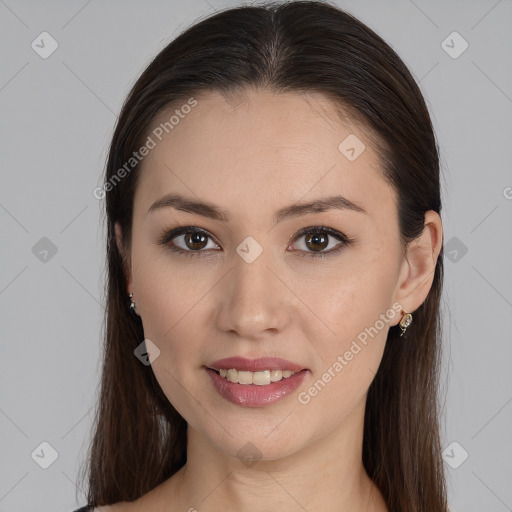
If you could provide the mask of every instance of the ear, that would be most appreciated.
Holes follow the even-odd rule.
[[[443,242],[443,230],[441,218],[436,212],[429,210],[425,215],[425,222],[423,231],[419,238],[412,241],[408,244],[406,254],[400,271],[400,275],[393,301],[400,303],[405,312],[411,313],[421,306],[427,297],[432,285],[437,261]],[[400,314],[393,326],[401,320]]]
[[[126,279],[127,284],[126,286],[128,293],[132,293],[132,278],[130,265],[128,261],[127,262],[128,252],[124,247],[124,243],[122,229],[118,221],[115,224],[115,235],[117,248],[121,257],[123,261],[123,269]]]

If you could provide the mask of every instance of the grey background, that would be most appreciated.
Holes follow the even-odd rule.
[[[43,512],[70,511],[86,502],[75,500],[78,465],[85,456],[100,368],[104,266],[104,235],[101,218],[102,204],[93,195],[94,188],[100,185],[105,159],[117,114],[131,85],[152,57],[187,25],[215,10],[240,3],[215,0],[143,1],[26,1],[0,0],[0,133],[1,147],[0,226],[1,230],[0,303],[2,354],[0,361],[0,512],[36,510]],[[512,177],[510,153],[512,138],[512,2],[508,0],[451,1],[401,0],[391,1],[350,0],[337,3],[373,28],[399,53],[419,82],[430,108],[441,150],[446,276],[443,304],[445,330],[443,447],[447,447],[446,462],[451,510],[455,512],[512,511],[512,373],[510,369],[512,358]],[[60,46],[51,56],[43,60],[30,46],[43,30],[49,32]],[[441,43],[455,30],[470,44],[460,56],[452,59]],[[41,442],[48,442],[59,456],[46,470],[39,466],[52,452]],[[461,40],[447,38],[452,53],[462,50]],[[40,252],[50,246],[49,239],[58,252]],[[462,461],[465,451],[470,455],[457,469],[451,468]]]

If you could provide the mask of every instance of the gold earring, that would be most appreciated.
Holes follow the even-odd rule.
[[[412,321],[412,315],[413,314],[404,312],[404,314],[402,318],[399,323],[399,325],[402,331],[400,335],[400,337],[402,337],[408,327],[411,325]]]

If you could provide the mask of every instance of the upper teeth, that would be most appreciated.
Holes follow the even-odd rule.
[[[227,378],[230,382],[244,384],[267,385],[273,382],[279,381],[283,378],[287,378],[294,374],[295,372],[288,370],[267,370],[255,372],[247,371],[239,371],[235,369],[220,369],[219,372],[221,376]]]

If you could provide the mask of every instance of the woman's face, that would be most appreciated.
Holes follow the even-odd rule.
[[[360,429],[367,390],[380,364],[389,328],[399,322],[401,310],[414,305],[398,303],[406,295],[401,286],[409,270],[400,247],[395,191],[381,178],[378,160],[364,132],[342,123],[333,113],[333,105],[321,95],[283,94],[250,90],[234,104],[215,93],[194,96],[197,102],[192,108],[176,106],[158,116],[149,134],[155,144],[144,159],[135,198],[128,291],[133,292],[146,337],[161,351],[151,365],[164,393],[189,424],[223,454],[236,456],[249,448],[260,458],[274,459],[289,455],[326,436],[335,436],[351,425]],[[234,384],[206,369],[219,359],[238,356],[252,360],[265,357],[286,359],[305,371],[291,378],[300,385],[281,396],[288,384]],[[340,196],[360,208],[343,208],[343,199],[331,200],[337,207],[296,209],[301,205]],[[169,194],[182,195],[185,205],[150,207]],[[191,225],[202,230],[179,234],[164,244],[158,243],[168,231]],[[224,218],[212,218],[210,208],[192,207],[199,200],[215,208]],[[333,233],[299,234],[304,228],[329,228]],[[161,123],[167,122],[177,109],[178,115],[162,134]],[[224,396],[211,382],[223,380]],[[264,372],[256,377],[264,380],[269,376]]]

